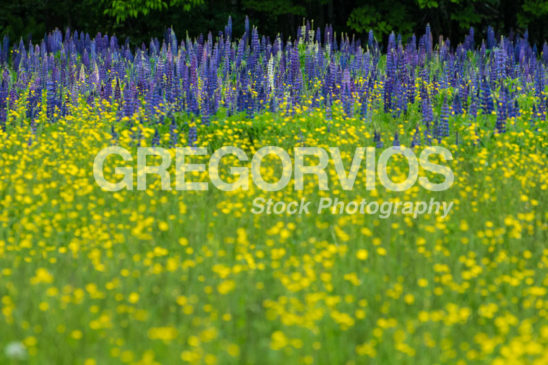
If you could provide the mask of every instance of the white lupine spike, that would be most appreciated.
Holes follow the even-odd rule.
[[[92,81],[96,86],[99,85],[100,81],[100,77],[98,67],[96,63],[94,61],[94,70],[92,74]]]
[[[274,71],[273,73],[274,60],[272,56],[269,59],[268,63],[267,68],[268,81],[270,86],[270,91],[273,92],[274,90]]]
[[[299,45],[303,44],[306,40],[305,38],[306,32],[306,28],[303,24],[300,29],[301,33],[301,37],[299,39]]]
[[[84,65],[82,64],[80,68],[79,77],[79,81],[81,82],[85,82],[86,78],[86,74]]]

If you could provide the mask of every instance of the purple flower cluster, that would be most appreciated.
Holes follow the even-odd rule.
[[[90,105],[99,106],[105,101],[118,107],[119,118],[127,117],[133,119],[138,112],[140,119],[162,123],[166,114],[180,112],[192,114],[206,124],[219,110],[228,114],[245,113],[250,117],[263,111],[293,110],[304,105],[324,109],[328,121],[332,116],[332,109],[338,104],[347,117],[358,117],[370,122],[372,113],[387,113],[397,118],[410,112],[411,106],[417,104],[426,128],[424,140],[445,138],[450,135],[452,116],[466,113],[474,119],[479,112],[486,115],[496,113],[496,132],[506,131],[506,120],[520,114],[520,95],[535,95],[534,120],[546,116],[546,81],[548,65],[548,46],[544,45],[542,54],[523,37],[497,39],[491,27],[487,33],[487,39],[476,49],[473,28],[462,44],[452,47],[449,41],[441,39],[435,47],[429,27],[420,38],[413,36],[406,43],[392,33],[384,53],[370,31],[366,44],[344,34],[335,35],[331,26],[314,30],[309,23],[299,28],[295,38],[287,40],[262,36],[246,19],[245,33],[239,38],[233,37],[231,19],[223,31],[214,37],[212,33],[192,39],[179,40],[171,29],[162,40],[152,39],[149,45],[133,48],[112,36],[98,34],[93,38],[84,33],[57,30],[49,34],[38,44],[19,42],[12,45],[6,37],[0,45],[0,123],[4,128],[10,112],[19,103],[24,103],[28,122],[31,126],[44,102],[48,119],[52,121],[70,112],[70,105],[84,101]],[[195,142],[196,129],[188,136],[190,145]],[[420,143],[420,134],[417,129],[413,143]]]

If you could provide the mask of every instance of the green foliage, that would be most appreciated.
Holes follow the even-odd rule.
[[[405,36],[411,34],[414,25],[407,16],[408,10],[405,6],[392,6],[390,2],[386,2],[377,4],[377,8],[371,5],[367,5],[354,9],[351,13],[347,22],[347,26],[354,31],[360,33],[368,32],[370,29],[374,30],[375,34],[383,37],[394,31]]]
[[[438,5],[439,7],[438,1],[432,0],[417,0],[417,2],[419,6],[421,9],[430,8],[438,8]],[[459,0],[454,0],[454,2],[459,2]]]
[[[540,20],[545,24],[548,17],[548,1],[540,0],[525,0],[522,7],[523,11],[518,15],[518,24],[523,27],[526,27],[533,22]]]
[[[64,29],[68,27],[93,34],[97,32],[115,34],[122,39],[128,37],[133,45],[139,45],[152,37],[161,37],[167,27],[173,27],[177,34],[183,35],[188,31],[191,36],[224,29],[229,14],[233,19],[234,34],[242,34],[245,15],[249,16],[251,23],[259,27],[262,33],[274,36],[280,32],[288,36],[294,35],[297,28],[305,18],[314,20],[314,27],[332,24],[337,33],[348,32],[364,38],[369,30],[373,30],[378,41],[383,42],[390,32],[400,33],[404,40],[413,33],[422,34],[426,23],[430,23],[434,36],[444,35],[456,43],[462,41],[471,26],[475,27],[478,37],[484,36],[488,25],[492,25],[498,34],[521,33],[528,29],[529,39],[540,46],[545,40],[548,33],[548,0],[420,0],[409,1],[397,0],[274,0],[268,1],[254,0],[80,0],[16,1],[0,0],[0,36],[7,35],[13,40],[23,37],[41,38],[46,32],[56,28]]]
[[[105,7],[104,14],[114,17],[118,23],[125,21],[128,18],[136,18],[142,15],[147,16],[151,11],[155,10],[159,11],[166,10],[173,7],[181,7],[185,11],[190,11],[195,6],[203,4],[205,0],[168,0],[170,1],[159,0],[101,0]]]
[[[302,5],[296,4],[296,2],[292,0],[274,0],[270,1],[250,0],[243,0],[242,3],[243,7],[249,10],[263,13],[267,14],[272,17],[275,17],[286,14],[298,15],[299,16],[306,17],[306,8]]]

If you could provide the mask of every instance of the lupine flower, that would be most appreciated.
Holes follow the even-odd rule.
[[[376,148],[383,148],[384,144],[381,139],[381,134],[379,132],[375,131],[374,132],[374,138],[373,140],[376,146]]]
[[[399,148],[400,147],[400,143],[398,134],[399,133],[395,132],[393,142],[393,147],[395,147]]]
[[[197,139],[197,130],[195,126],[191,126],[189,127],[188,136],[188,146],[190,147],[194,147],[196,143]]]
[[[380,53],[372,31],[368,36],[366,49],[359,47],[357,42],[346,35],[336,35],[330,25],[314,31],[309,23],[298,29],[297,42],[286,42],[279,36],[272,43],[246,20],[244,36],[233,41],[232,19],[228,19],[225,29],[216,39],[211,32],[193,39],[188,38],[179,44],[173,29],[167,29],[163,40],[153,39],[148,46],[132,49],[127,42],[119,42],[117,38],[99,34],[94,37],[84,33],[53,31],[37,44],[17,42],[11,51],[9,38],[5,37],[0,47],[0,62],[4,70],[16,67],[15,73],[3,72],[0,88],[0,124],[4,124],[20,99],[25,101],[25,114],[31,122],[39,116],[41,96],[45,95],[47,116],[52,122],[69,114],[72,106],[82,99],[92,108],[104,108],[103,101],[109,102],[117,111],[117,118],[129,117],[128,125],[133,125],[135,115],[146,115],[145,123],[163,121],[170,110],[192,114],[206,125],[221,105],[229,116],[236,112],[245,112],[250,118],[265,110],[278,111],[280,102],[285,102],[290,116],[305,102],[314,108],[325,107],[327,129],[331,124],[332,105],[341,104],[346,116],[352,117],[356,110],[364,120],[376,117],[368,108],[383,110],[395,117],[408,117],[408,106],[415,104],[415,97],[420,95],[420,108],[427,133],[431,133],[437,138],[449,137],[448,106],[445,100],[438,123],[434,123],[434,110],[440,107],[436,101],[445,88],[457,89],[451,105],[456,116],[467,108],[471,117],[476,119],[478,107],[487,116],[495,110],[492,90],[498,90],[507,78],[517,78],[523,89],[518,96],[505,90],[501,94],[503,107],[497,106],[499,125],[506,118],[516,118],[519,114],[518,97],[533,85],[537,112],[542,118],[546,113],[546,97],[542,92],[545,86],[548,45],[543,45],[542,58],[537,60],[534,47],[529,44],[527,36],[496,40],[493,29],[489,29],[486,43],[482,42],[479,50],[475,50],[474,29],[470,31],[463,44],[452,47],[447,39],[434,49],[430,25],[420,37],[412,36],[404,47],[398,34],[389,35],[385,67],[379,67]],[[440,69],[434,70],[428,61],[433,55],[440,60]],[[477,63],[472,64],[467,56],[468,51],[475,53]],[[416,74],[420,75],[419,89],[415,90]]]
[[[482,91],[481,95],[482,105],[482,113],[485,114],[491,114],[491,113],[494,109],[493,101],[491,95],[491,91],[489,86],[486,80],[484,79],[481,85],[481,89]]]
[[[449,122],[448,122],[450,114],[446,99],[444,98],[439,125],[439,137],[445,137],[449,136]]]
[[[155,130],[151,143],[151,144],[153,147],[158,146],[160,143],[160,135],[156,127]]]

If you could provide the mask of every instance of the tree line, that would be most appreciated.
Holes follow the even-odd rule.
[[[41,39],[45,33],[56,28],[69,28],[94,34],[99,32],[113,34],[123,39],[128,37],[132,44],[139,45],[153,37],[162,37],[166,28],[171,26],[179,36],[204,34],[223,30],[229,16],[233,18],[234,35],[243,33],[245,16],[249,16],[250,22],[259,27],[260,33],[272,36],[281,33],[286,37],[295,35],[296,29],[305,19],[314,20],[314,27],[322,27],[330,23],[336,32],[350,33],[365,39],[369,30],[373,30],[376,38],[382,43],[392,31],[406,39],[410,34],[424,32],[425,25],[429,24],[435,37],[442,35],[454,42],[461,42],[472,25],[476,30],[476,38],[484,37],[488,26],[492,26],[499,35],[510,36],[528,31],[529,40],[541,47],[548,32],[548,1],[544,0],[267,0],[46,0],[42,1],[30,0],[0,0],[0,31],[2,36],[7,35],[12,39]]]

